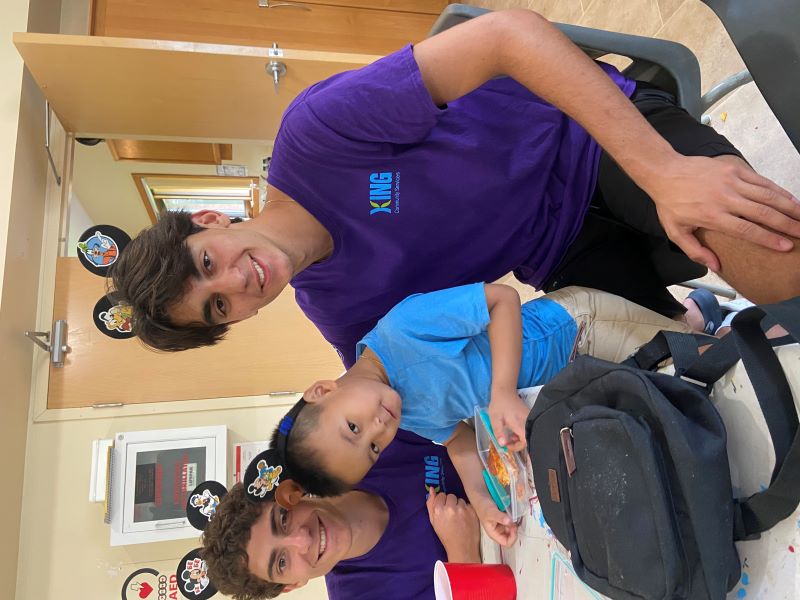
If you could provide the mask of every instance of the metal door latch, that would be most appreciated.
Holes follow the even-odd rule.
[[[25,335],[30,339],[38,346],[49,353],[51,356],[50,360],[54,367],[61,368],[64,366],[64,355],[70,351],[66,341],[68,326],[66,320],[58,320],[54,322],[52,340],[51,342],[51,332],[26,331]]]
[[[273,79],[275,93],[278,94],[280,78],[286,74],[287,70],[285,63],[276,60],[273,58],[266,66],[266,71]],[[270,57],[277,57],[282,56],[282,51],[280,51],[276,42],[274,42],[270,51]]]

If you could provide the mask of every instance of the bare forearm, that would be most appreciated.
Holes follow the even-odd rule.
[[[482,561],[479,544],[470,544],[470,548],[461,547],[463,544],[456,547],[449,548],[445,546],[448,562],[459,563],[481,563]]]
[[[618,162],[636,182],[645,188],[651,173],[677,156],[671,147],[647,122],[608,76],[590,59],[554,26],[538,14],[525,10],[491,12],[422,42],[415,47],[415,54],[427,86],[435,102],[444,104],[469,92],[494,76],[508,75],[577,120]],[[455,62],[468,68],[454,68]]]
[[[486,284],[485,290],[490,319],[488,330],[492,361],[492,390],[514,391],[517,387],[521,359],[522,331],[520,299],[516,290],[509,286],[493,284]]]
[[[474,431],[464,423],[459,423],[455,433],[447,443],[448,454],[460,478],[470,504],[477,507],[485,500],[488,494],[482,473],[483,467],[477,452]]]

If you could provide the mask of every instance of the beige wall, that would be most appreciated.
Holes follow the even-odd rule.
[[[108,526],[103,523],[103,504],[88,502],[92,439],[111,437],[115,432],[173,427],[224,424],[229,428],[229,456],[234,442],[264,438],[287,407],[204,410],[179,414],[153,414],[122,418],[79,419],[32,423],[29,414],[31,369],[34,347],[21,333],[35,326],[44,214],[44,191],[48,167],[44,148],[44,99],[30,78],[23,79],[23,66],[10,40],[13,31],[57,31],[61,5],[58,0],[30,0],[31,18],[28,22],[29,0],[4,0],[0,40],[0,210],[0,382],[0,481],[4,482],[3,509],[0,513],[0,527],[4,540],[0,554],[0,579],[3,583],[2,599],[81,600],[88,598],[118,598],[122,584],[129,573],[144,566],[171,573],[179,558],[197,543],[191,540],[110,548]],[[288,597],[301,600],[326,597],[321,579]],[[78,30],[83,18],[78,10],[65,18]],[[85,2],[64,1],[80,8]]]
[[[23,85],[23,65],[11,41],[11,32],[28,30],[29,0],[7,0],[3,5],[3,18],[0,27],[0,173],[0,357],[0,380],[2,384],[0,395],[0,481],[5,482],[0,526],[5,542],[0,550],[0,581],[4,582],[3,597],[14,597],[18,558],[17,540],[20,534],[20,517],[31,367],[31,344],[21,335],[24,329],[35,324],[39,261],[46,161],[43,149],[43,98],[27,76]],[[58,17],[58,5],[51,2],[49,7],[31,7],[31,26],[33,30],[52,30],[51,15]]]
[[[232,447],[237,441],[265,439],[287,407],[272,407],[201,411],[191,413],[32,424],[29,433],[21,544],[17,599],[80,600],[91,598],[119,598],[122,584],[129,574],[139,568],[152,567],[162,572],[173,572],[178,560],[198,543],[193,539],[111,548],[109,544],[109,526],[103,523],[103,504],[88,502],[91,449],[91,440],[112,437],[116,432],[190,426],[224,425],[228,426],[228,461],[231,465]],[[291,600],[307,600],[327,597],[321,579],[287,596]]]
[[[150,225],[150,221],[130,173],[160,173],[202,175],[215,175],[216,167],[212,165],[191,165],[129,161],[114,161],[105,142],[94,146],[76,144],[75,148],[72,190],[88,215],[97,223],[110,223],[133,235]],[[248,167],[248,176],[259,176],[262,158],[271,154],[271,143],[251,143],[233,145],[232,161],[223,161],[227,164],[244,165]]]

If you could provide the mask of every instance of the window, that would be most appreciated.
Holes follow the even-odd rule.
[[[176,175],[133,173],[132,175],[152,222],[155,223],[160,213],[164,211],[183,210],[193,212],[206,209],[218,211],[234,218],[248,219],[257,215],[259,210],[258,177]]]

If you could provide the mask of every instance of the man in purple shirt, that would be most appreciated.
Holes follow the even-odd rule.
[[[307,498],[286,473],[281,471],[275,480],[274,497],[257,504],[246,497],[245,487],[237,484],[223,500],[203,535],[203,558],[208,563],[210,580],[220,592],[236,597],[267,598],[301,587],[310,579],[325,575],[329,599],[433,599],[433,567],[436,560],[456,562],[480,562],[478,521],[472,508],[463,501],[464,491],[445,449],[408,432],[401,431],[356,490],[334,498]]]
[[[729,142],[676,107],[666,92],[624,78],[615,69],[592,62],[546,20],[528,10],[485,14],[358,70],[336,75],[303,91],[286,111],[276,140],[270,172],[267,204],[259,217],[239,224],[216,212],[170,215],[132,242],[112,269],[115,289],[133,307],[135,331],[144,342],[162,350],[179,350],[216,343],[232,323],[252,316],[291,283],[300,307],[341,354],[346,366],[353,364],[355,343],[395,304],[410,294],[498,278],[513,269],[519,279],[547,291],[574,284],[604,289],[674,318],[685,311],[666,291],[666,285],[702,275],[708,265],[749,298],[762,303],[800,294],[800,224],[800,204],[786,191],[752,171]]]

